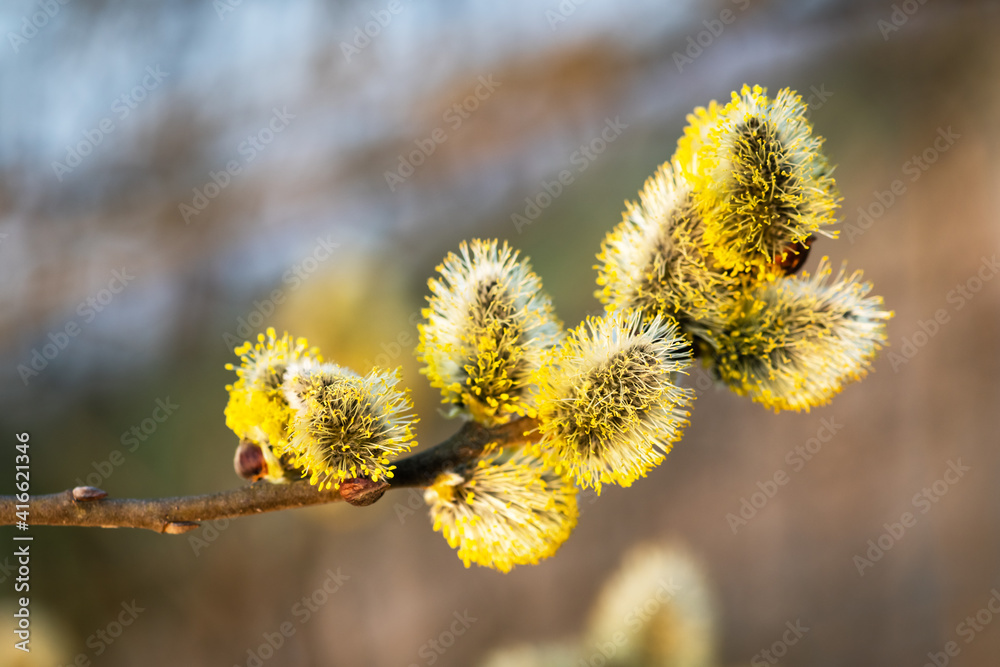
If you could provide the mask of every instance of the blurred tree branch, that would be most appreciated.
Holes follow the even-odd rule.
[[[91,487],[83,487],[58,493],[30,497],[27,525],[141,528],[169,534],[180,534],[198,527],[200,522],[331,503],[344,500],[360,507],[377,501],[389,488],[423,487],[432,484],[439,474],[475,460],[489,444],[514,445],[529,441],[528,434],[537,428],[537,420],[521,417],[507,424],[489,428],[471,421],[464,424],[455,434],[437,446],[397,461],[392,480],[375,482],[360,478],[345,480],[339,489],[321,491],[304,480],[282,485],[260,482],[238,489],[210,494],[153,499],[114,499]],[[16,525],[19,521],[16,496],[0,496],[0,525]]]

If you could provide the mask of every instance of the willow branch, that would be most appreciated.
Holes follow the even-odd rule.
[[[378,482],[362,479],[347,480],[336,490],[321,491],[304,480],[281,485],[259,482],[238,489],[210,494],[154,499],[115,499],[92,487],[83,487],[58,493],[30,497],[27,522],[31,525],[143,528],[160,533],[180,534],[198,527],[199,522],[248,516],[263,513],[324,504],[345,500],[356,505],[366,505],[376,501],[387,489],[428,486],[443,472],[474,460],[481,455],[488,444],[513,445],[524,443],[538,424],[534,419],[522,418],[500,426],[489,428],[469,421],[447,440],[430,449],[397,461],[393,479]],[[0,496],[0,525],[16,525],[18,521],[16,496]]]

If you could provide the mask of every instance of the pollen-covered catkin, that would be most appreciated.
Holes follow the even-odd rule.
[[[280,460],[274,449],[282,446],[287,437],[288,424],[292,414],[281,388],[288,366],[295,364],[319,363],[322,359],[316,347],[310,347],[304,338],[293,339],[286,333],[279,338],[273,328],[268,328],[266,334],[259,334],[256,344],[247,341],[234,350],[240,357],[240,366],[229,364],[225,367],[236,372],[237,380],[225,388],[229,393],[229,400],[225,409],[226,425],[239,437],[260,446],[265,462],[261,477],[272,482],[285,481],[291,472],[287,463]]]
[[[609,311],[639,307],[650,315],[659,313],[680,321],[699,320],[717,308],[734,284],[732,277],[718,267],[711,250],[704,240],[704,222],[694,202],[692,189],[676,164],[664,163],[645,184],[638,202],[628,202],[622,221],[604,239],[598,259],[598,284],[602,288],[595,294]]]
[[[432,386],[441,390],[443,402],[453,404],[455,413],[463,413],[487,425],[505,423],[514,417],[533,414],[536,389],[533,375],[540,365],[545,352],[562,339],[562,326],[530,265],[504,242],[475,240],[470,244],[462,243],[458,254],[450,253],[438,268],[441,278],[429,280],[431,295],[419,331],[418,359],[425,365],[420,371],[429,378]]]
[[[860,271],[848,275],[843,267],[835,278],[825,257],[812,278],[807,274],[764,283],[739,297],[726,307],[722,326],[711,334],[714,346],[709,362],[716,376],[738,393],[775,410],[806,410],[826,403],[847,383],[865,376],[875,354],[886,338],[885,326],[892,313],[883,309],[882,297],[868,295],[872,285],[860,281]]]
[[[690,130],[685,135],[705,138],[687,143],[696,145],[694,153],[682,143],[679,159],[693,165],[687,169],[696,193],[695,199],[705,219],[705,237],[722,267],[739,271],[752,269],[764,273],[787,252],[789,247],[804,242],[812,235],[837,236],[829,227],[835,220],[838,198],[831,167],[822,151],[822,139],[814,136],[801,97],[788,89],[783,89],[773,98],[768,97],[765,88],[744,86],[720,112],[717,119],[698,117],[694,121],[706,125],[704,131]]]
[[[687,406],[693,399],[693,393],[677,385],[678,376],[691,364],[690,346],[673,321],[661,317],[645,318],[641,310],[613,312],[599,318],[589,318],[570,334],[564,345],[555,350],[540,374],[539,416],[541,440],[536,448],[547,463],[560,471],[566,471],[580,488],[594,487],[599,493],[603,483],[611,483],[628,486],[662,461],[687,424]]]
[[[283,386],[284,394],[292,412],[288,438],[277,450],[279,454],[288,455],[296,466],[304,471],[310,482],[322,488],[337,488],[347,478],[362,477],[377,481],[392,477],[392,459],[414,447],[412,427],[416,420],[411,413],[411,403],[407,392],[396,388],[399,377],[398,373],[374,369],[364,377],[348,369],[328,363],[290,368]]]
[[[578,515],[576,489],[571,482],[544,465],[539,459],[524,451],[511,454],[494,448],[476,463],[442,475],[425,491],[425,500],[429,504],[434,530],[440,531],[467,567],[472,563],[506,572],[517,564],[534,564],[554,554],[575,527]]]

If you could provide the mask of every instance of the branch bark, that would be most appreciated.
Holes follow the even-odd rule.
[[[372,482],[368,480],[349,480],[338,490],[319,491],[305,480],[282,485],[258,482],[239,489],[211,494],[154,499],[118,499],[102,497],[99,493],[77,491],[76,500],[72,490],[30,498],[28,525],[141,528],[168,534],[179,534],[197,528],[202,521],[249,516],[262,513],[317,505],[346,500],[356,505],[366,505],[376,501],[387,489],[428,486],[443,472],[476,459],[490,442],[508,446],[524,443],[531,438],[527,435],[537,428],[537,420],[521,418],[504,425],[488,428],[473,422],[467,422],[452,436],[435,447],[397,461],[394,477],[386,482]],[[15,496],[0,496],[0,525],[14,525],[18,522]]]

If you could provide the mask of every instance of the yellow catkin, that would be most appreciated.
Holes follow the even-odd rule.
[[[473,240],[471,244],[462,243],[459,254],[450,253],[438,268],[441,278],[429,280],[431,295],[419,331],[418,359],[425,365],[420,371],[429,378],[432,386],[441,390],[443,401],[480,422],[488,425],[503,423],[514,417],[533,414],[536,389],[533,377],[546,351],[561,340],[563,328],[554,314],[550,300],[542,291],[541,281],[531,270],[529,264],[507,245],[492,241]]]
[[[285,481],[287,472],[274,452],[274,448],[282,446],[288,435],[288,427],[292,414],[280,387],[289,365],[321,362],[317,348],[310,348],[304,338],[293,339],[286,333],[278,338],[273,328],[268,328],[266,334],[260,334],[256,343],[246,342],[236,348],[235,353],[241,357],[239,366],[227,365],[227,369],[236,371],[237,380],[226,388],[229,393],[229,400],[225,409],[226,425],[239,437],[255,443],[262,448],[267,464],[264,478],[273,482]]]
[[[289,427],[289,437],[275,450],[281,455],[287,455],[309,480],[321,488],[338,488],[346,478],[362,477],[377,481],[392,477],[392,459],[414,447],[412,426],[416,421],[411,412],[412,406],[407,392],[396,388],[400,371],[391,372],[374,369],[364,377],[348,369],[330,363],[291,369],[284,383],[284,395],[293,414]]]
[[[536,448],[546,462],[558,471],[564,471],[582,488],[593,487],[599,492],[605,482],[628,486],[662,461],[687,424],[687,406],[694,394],[676,385],[677,378],[691,363],[689,344],[672,321],[656,316],[648,320],[641,311],[616,311],[601,318],[589,318],[569,335],[565,344],[555,351],[541,373],[538,408],[541,440]]]
[[[788,89],[783,89],[772,99],[764,88],[745,86],[713,119],[707,113],[695,119],[696,126],[687,131],[678,150],[678,159],[685,163],[695,194],[695,201],[705,220],[705,238],[722,267],[738,271],[765,272],[795,244],[803,243],[813,234],[837,237],[828,227],[834,223],[839,198],[830,165],[822,152],[822,138],[813,135],[801,97]]]
[[[429,506],[434,530],[441,533],[467,567],[473,563],[506,572],[517,565],[534,564],[554,554],[569,536],[576,524],[578,515],[576,489],[571,482],[544,465],[539,459],[523,451],[511,455],[495,449],[475,464],[440,476],[425,492],[425,499]]]
[[[711,333],[714,349],[708,361],[716,376],[738,393],[775,410],[806,410],[826,403],[848,383],[865,375],[875,354],[886,339],[885,326],[892,313],[882,309],[882,297],[868,296],[871,284],[860,280],[860,271],[847,276],[843,267],[834,279],[828,261],[823,257],[814,276],[786,278],[764,283],[742,295],[726,307],[723,326]]]
[[[637,202],[629,202],[621,223],[605,237],[598,258],[598,285],[602,288],[595,294],[609,311],[640,307],[649,315],[658,313],[683,321],[702,319],[717,307],[734,285],[734,279],[718,266],[709,247],[704,240],[704,223],[694,203],[692,190],[677,164],[664,163],[646,183]]]

